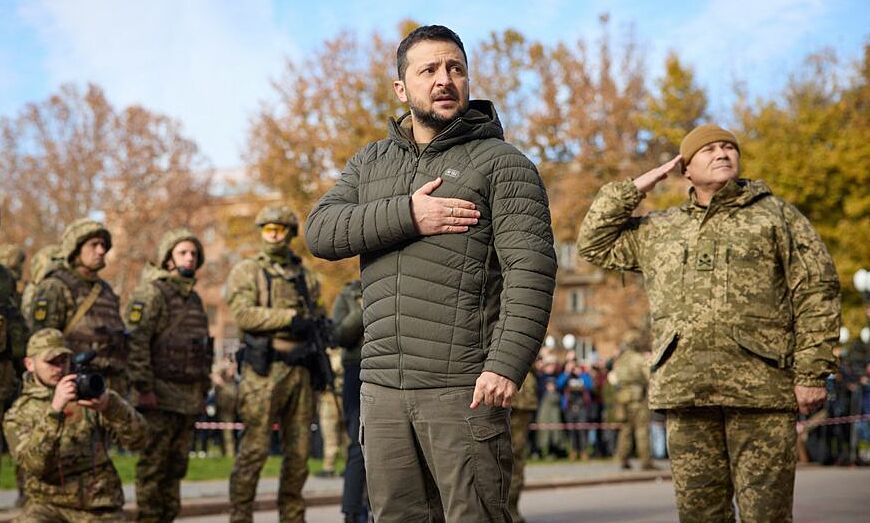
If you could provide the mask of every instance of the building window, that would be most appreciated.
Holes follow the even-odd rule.
[[[574,313],[578,313],[586,311],[586,294],[585,289],[575,289],[570,292],[569,299],[570,301],[569,306],[569,310]]]
[[[560,269],[569,268],[575,268],[575,247],[573,243],[568,243],[558,242],[556,246],[558,258],[558,262]]]

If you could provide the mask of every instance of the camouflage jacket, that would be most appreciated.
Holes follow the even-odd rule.
[[[29,333],[25,320],[19,308],[20,298],[18,294],[16,281],[10,271],[4,266],[0,265],[0,360],[24,357],[26,350],[26,345]]]
[[[290,347],[301,340],[294,340],[288,329],[294,317],[304,309],[304,303],[293,282],[293,278],[304,273],[311,298],[315,303],[319,303],[319,285],[309,272],[303,267],[299,258],[291,254],[288,262],[282,265],[272,260],[268,254],[261,252],[251,258],[239,262],[231,271],[227,279],[226,290],[227,301],[240,331],[262,334],[272,334],[275,339],[280,341],[276,349],[283,350],[284,346]]]
[[[653,320],[653,356],[649,398],[651,407],[722,406],[795,409],[794,385],[823,386],[825,377],[836,369],[832,349],[838,338],[840,310],[838,277],[829,253],[807,219],[796,208],[774,196],[762,181],[732,181],[716,193],[707,208],[694,203],[694,194],[686,204],[644,216],[631,217],[644,195],[629,181],[606,184],[598,194],[581,226],[576,247],[582,257],[605,268],[643,273]]]
[[[33,329],[54,328],[64,332],[69,347],[77,353],[86,350],[95,350],[99,356],[94,361],[94,366],[109,375],[126,374],[127,351],[124,332],[125,327],[119,311],[120,304],[119,299],[107,282],[101,279],[87,280],[66,266],[62,266],[53,271],[37,287],[31,309]],[[87,298],[94,285],[100,285],[100,292],[96,301],[80,321],[67,333],[67,327],[73,319],[78,308]]]
[[[521,410],[533,411],[537,410],[538,405],[537,390],[537,381],[535,372],[532,369],[526,376],[522,384],[512,402],[512,409]]]
[[[364,332],[362,316],[362,289],[360,280],[354,280],[343,287],[333,306],[332,317],[334,324],[336,341],[342,348],[342,363],[346,366],[351,365],[360,366],[361,352],[364,336]]]
[[[194,280],[174,277],[167,272],[148,264],[143,272],[142,280],[127,305],[125,320],[129,335],[128,375],[134,388],[138,393],[155,392],[159,409],[185,414],[200,414],[204,407],[204,400],[210,386],[210,374],[213,356],[208,345],[208,320],[199,296],[193,289]],[[167,293],[161,288],[178,295],[180,306],[171,307],[167,299]],[[174,326],[172,333],[167,331]]]
[[[39,383],[30,373],[25,373],[23,392],[4,417],[3,426],[13,458],[25,472],[25,491],[29,502],[54,505],[83,510],[106,508],[119,509],[123,506],[124,498],[120,479],[107,452],[108,442],[112,439],[129,450],[140,450],[146,445],[148,438],[147,426],[143,417],[113,391],[109,390],[109,405],[102,414],[70,403],[61,415],[52,415],[50,405],[54,390]]]
[[[614,399],[619,403],[625,404],[645,401],[650,372],[644,355],[637,351],[627,349],[617,356],[613,364],[614,382],[615,391]]]

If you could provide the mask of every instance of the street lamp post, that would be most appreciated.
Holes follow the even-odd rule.
[[[864,303],[865,307],[870,307],[870,272],[862,267],[853,275],[853,283],[855,288],[859,293]],[[861,381],[857,381],[854,385],[854,389],[850,390],[851,396],[850,408],[852,416],[860,415],[862,410],[861,405],[863,397]],[[858,463],[858,442],[859,422],[855,421],[851,424],[850,439],[850,461],[853,465]],[[866,346],[870,341],[870,326],[865,325],[861,330],[859,334],[859,339],[854,342],[855,344],[862,343]],[[862,360],[861,370],[865,369],[867,362]],[[854,361],[849,366],[851,375],[854,365]],[[850,354],[850,359],[855,356]]]

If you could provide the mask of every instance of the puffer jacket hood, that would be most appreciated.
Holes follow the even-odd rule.
[[[470,100],[468,111],[435,137],[427,148],[433,151],[444,151],[456,145],[472,140],[478,139],[495,138],[503,140],[504,136],[502,127],[494,106],[490,101],[482,100]],[[388,128],[389,138],[401,147],[416,152],[416,147],[411,130],[411,113],[407,112],[397,119],[390,119]]]
[[[183,241],[191,241],[197,246],[197,260],[196,269],[201,268],[204,263],[204,256],[203,247],[199,239],[189,230],[185,228],[178,228],[169,231],[163,235],[158,245],[156,260],[158,266],[163,268],[166,262],[170,259],[172,249],[179,243]]]
[[[112,238],[111,234],[103,224],[94,220],[87,218],[83,218],[73,222],[67,226],[62,236],[61,246],[59,256],[68,264],[72,264],[72,259],[86,241],[95,236],[102,236],[106,243],[106,251],[108,252],[112,246]]]

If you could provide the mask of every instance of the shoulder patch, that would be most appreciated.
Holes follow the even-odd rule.
[[[33,312],[33,319],[38,322],[41,322],[45,320],[47,316],[48,304],[48,300],[44,298],[40,298],[35,301]]]
[[[129,322],[132,324],[137,324],[141,321],[143,314],[144,306],[144,302],[137,301],[132,303],[130,311],[128,317]]]

